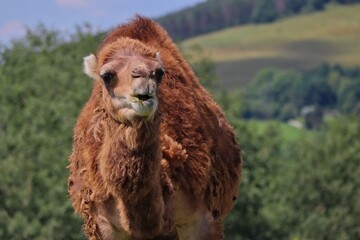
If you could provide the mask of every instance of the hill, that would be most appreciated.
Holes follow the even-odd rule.
[[[324,63],[336,64],[338,63],[347,66],[353,66],[360,65],[360,13],[360,5],[343,6],[333,5],[328,5],[325,11],[297,16],[285,19],[269,24],[251,25],[234,27],[208,34],[186,40],[181,43],[186,50],[193,45],[199,45],[206,51],[210,53],[217,66],[217,72],[221,80],[221,85],[229,88],[243,84],[249,81],[256,73],[260,69],[265,67],[292,68],[299,70],[306,70],[314,68]]]
[[[272,22],[282,18],[300,14],[305,12],[322,11],[327,4],[332,3],[345,4],[360,3],[360,0],[255,0],[207,0],[193,6],[173,13],[171,13],[156,19],[159,23],[165,27],[173,39],[178,40],[182,40],[186,38],[192,37],[226,28],[232,26],[241,25],[251,23],[257,23]]]

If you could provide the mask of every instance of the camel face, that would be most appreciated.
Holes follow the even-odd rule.
[[[100,74],[105,89],[103,97],[108,109],[117,120],[123,121],[125,120],[132,121],[136,119],[140,119],[144,120],[151,119],[157,108],[158,102],[156,94],[157,86],[161,79],[164,72],[159,62],[155,60],[142,58],[143,57],[126,57],[120,56],[114,58],[101,67]]]
[[[155,54],[153,58],[136,55],[125,55],[122,51],[112,53],[112,55],[107,57],[102,66],[98,69],[98,74],[92,73],[87,75],[92,75],[101,81],[103,86],[103,100],[108,111],[113,118],[121,122],[125,122],[144,121],[152,119],[159,103],[156,95],[158,86],[164,74],[164,70],[161,63],[159,55]],[[85,72],[93,66],[97,66],[97,63],[92,65],[91,61],[96,61],[95,55],[91,55],[85,58]]]

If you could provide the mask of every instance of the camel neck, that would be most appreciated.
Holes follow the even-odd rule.
[[[160,125],[157,118],[150,121],[139,122],[131,125],[125,125],[119,126],[118,131],[119,131],[117,135],[122,139],[118,139],[122,142],[127,146],[130,151],[146,151],[150,147],[154,149],[160,147]]]

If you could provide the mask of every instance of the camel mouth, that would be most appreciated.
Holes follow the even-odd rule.
[[[135,95],[131,96],[131,100],[130,102],[132,107],[135,111],[138,116],[151,116],[155,111],[157,107],[158,103],[156,98],[157,97],[146,94],[144,95],[141,94],[137,94],[139,95]]]
[[[150,101],[154,100],[155,98],[155,97],[149,94],[134,94],[130,95],[130,98],[132,102],[139,103]]]
[[[153,99],[153,97],[149,95],[135,95],[134,97],[139,100],[142,101],[146,101],[152,99]]]

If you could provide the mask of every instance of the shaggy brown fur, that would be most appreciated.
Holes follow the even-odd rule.
[[[90,239],[222,239],[222,221],[233,205],[239,183],[242,162],[239,149],[232,130],[219,107],[199,83],[195,75],[165,31],[151,20],[141,17],[137,17],[132,21],[115,29],[106,36],[96,55],[96,70],[92,76],[99,78],[95,82],[92,94],[80,115],[74,130],[74,140],[73,151],[69,159],[70,163],[69,192],[75,210],[84,220],[84,230]],[[113,59],[122,59],[116,71],[122,78],[127,79],[126,64],[135,60],[149,68],[160,65],[165,68],[166,73],[157,87],[158,108],[149,118],[138,117],[128,118],[117,115],[110,103],[111,90],[100,79],[100,68]],[[160,51],[161,61],[156,53]],[[127,81],[122,90],[126,91]]]

